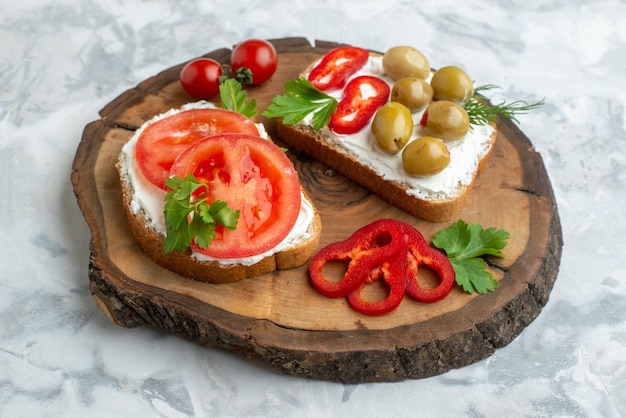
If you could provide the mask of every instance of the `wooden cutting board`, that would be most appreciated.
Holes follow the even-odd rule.
[[[227,284],[208,284],[189,280],[161,268],[143,254],[131,236],[121,204],[120,186],[114,166],[122,146],[139,126],[151,117],[194,100],[182,90],[177,77],[184,63],[164,71],[120,95],[100,111],[101,118],[86,126],[73,163],[72,181],[77,199],[92,233],[89,278],[93,299],[112,322],[124,327],[150,325],[215,348],[245,353],[252,358],[261,358],[281,372],[311,378],[351,383],[424,378],[479,361],[513,340],[536,317],[546,303],[558,272],[562,247],[562,233],[554,196],[542,160],[526,136],[509,120],[501,120],[495,150],[488,168],[478,179],[466,205],[451,223],[430,223],[411,217],[309,157],[289,151],[303,183],[319,210],[323,224],[320,246],[344,239],[361,226],[387,216],[416,225],[430,243],[433,234],[458,219],[508,230],[511,235],[503,259],[489,259],[490,269],[501,284],[497,290],[486,295],[469,295],[456,288],[444,300],[426,305],[406,297],[398,309],[380,317],[369,317],[352,310],[345,299],[329,299],[316,292],[309,283],[306,266]],[[248,89],[249,96],[256,99],[262,112],[274,95],[283,93],[283,82],[295,78],[308,64],[338,44],[318,41],[313,47],[304,37],[272,40],[279,54],[279,67],[272,80],[261,86]],[[221,49],[205,55],[228,64],[230,49]],[[274,122],[261,117],[269,132],[276,139]]]

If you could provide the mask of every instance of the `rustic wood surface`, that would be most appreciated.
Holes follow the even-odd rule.
[[[371,317],[354,312],[344,299],[329,299],[317,293],[309,284],[306,267],[272,273],[230,284],[207,284],[185,279],[158,266],[142,253],[130,234],[121,205],[120,187],[114,165],[122,146],[143,122],[162,112],[194,100],[177,83],[182,64],[166,70],[122,94],[100,111],[101,118],[86,126],[74,160],[72,180],[79,205],[92,232],[89,280],[94,300],[111,321],[123,327],[154,326],[212,347],[244,353],[251,357],[260,358],[282,372],[312,378],[352,383],[412,379],[436,375],[489,357],[495,349],[511,342],[539,313],[547,301],[558,272],[562,245],[561,227],[551,186],[541,159],[523,133],[509,121],[501,119],[494,154],[486,171],[479,177],[465,207],[456,218],[508,230],[512,234],[503,259],[489,259],[490,269],[501,284],[497,291],[475,297],[456,289],[442,301],[425,305],[406,297],[398,309],[382,317]],[[322,214],[323,230],[320,246],[346,238],[358,227],[381,217],[395,217],[415,225],[429,241],[436,231],[452,223],[429,223],[413,218],[307,156],[289,152],[304,185]],[[305,38],[273,40],[279,55],[279,67],[271,82],[248,90],[263,111],[272,97],[282,92],[282,84],[336,44],[318,41],[313,47]],[[221,49],[205,55],[227,64],[230,49]],[[276,140],[274,123],[261,117],[269,132]]]

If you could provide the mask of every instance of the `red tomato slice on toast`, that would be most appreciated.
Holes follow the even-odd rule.
[[[150,183],[166,191],[165,181],[169,176],[169,171],[177,156],[192,144],[211,135],[225,133],[238,133],[259,136],[259,132],[255,124],[248,118],[236,112],[222,109],[208,108],[184,110],[157,121],[147,126],[138,139],[135,151],[135,158],[142,173]]]
[[[283,151],[270,141],[258,137],[241,134],[220,134],[196,142],[181,153],[171,167],[170,175],[183,178],[192,173],[197,181],[209,185],[208,197],[210,202],[217,200],[225,201],[231,209],[240,210],[240,216],[236,229],[231,231],[219,226],[216,230],[216,237],[206,250],[192,243],[194,250],[216,258],[237,258],[258,255],[275,247],[288,235],[298,218],[301,202],[300,184],[294,166]]]

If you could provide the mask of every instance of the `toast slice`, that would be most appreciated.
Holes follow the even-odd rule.
[[[156,117],[142,126],[123,148],[116,166],[119,176],[121,188],[122,202],[133,237],[148,257],[163,267],[190,279],[213,283],[227,283],[259,275],[279,269],[289,269],[303,265],[310,259],[317,248],[321,233],[321,221],[318,211],[310,198],[301,186],[301,208],[295,225],[285,239],[273,249],[256,256],[239,259],[213,259],[192,250],[164,252],[165,227],[163,213],[165,191],[153,185],[143,176],[136,163],[134,156],[135,145],[143,129],[149,124],[174,112],[170,111]],[[213,106],[208,103],[189,105],[180,109],[198,107]],[[258,126],[260,135],[271,141],[261,125]]]
[[[362,161],[348,150],[344,149],[329,137],[328,130],[316,131],[308,124],[287,125],[278,119],[276,123],[278,136],[287,146],[309,155],[380,197],[387,202],[418,218],[431,222],[444,222],[450,220],[459,212],[466,202],[477,176],[486,168],[492,153],[497,134],[494,128],[480,153],[475,155],[475,168],[472,173],[469,181],[461,182],[449,193],[444,194],[440,192],[431,190],[424,190],[409,183],[414,180],[418,184],[420,179],[391,180],[382,172],[375,167]],[[455,159],[451,158],[451,165],[455,164]],[[428,183],[429,179],[423,178],[424,182]],[[438,175],[447,174],[445,170]]]
[[[377,147],[371,129],[371,123],[355,135],[338,135],[326,127],[318,131],[313,128],[309,117],[293,125],[284,124],[282,117],[276,119],[277,133],[281,141],[291,148],[307,154],[372,192],[391,204],[414,216],[430,222],[443,222],[452,219],[461,209],[467,200],[476,178],[487,167],[497,135],[497,130],[495,124],[473,127],[467,135],[459,140],[447,142],[451,157],[449,166],[435,176],[413,177],[402,170],[401,152],[394,155],[384,152]],[[356,73],[352,77],[366,74],[385,78],[381,65],[382,55],[370,52],[370,62],[364,66],[364,70]],[[413,114],[415,128],[412,139],[422,136],[420,122],[424,110]],[[313,62],[299,77],[305,78],[317,62]],[[340,100],[341,92],[329,93]]]
[[[321,221],[319,213],[304,190],[302,204],[308,206],[313,212],[312,220],[305,229],[305,233],[293,240],[289,246],[275,253],[263,257],[251,263],[221,263],[217,261],[207,261],[199,259],[189,249],[184,252],[173,251],[169,253],[164,253],[164,235],[149,225],[150,221],[143,210],[133,210],[132,198],[134,191],[131,184],[118,163],[122,193],[122,201],[129,224],[131,233],[146,255],[158,264],[167,269],[188,278],[200,281],[214,283],[224,283],[236,281],[270,272],[279,269],[289,269],[303,265],[311,258],[317,248],[321,233]]]

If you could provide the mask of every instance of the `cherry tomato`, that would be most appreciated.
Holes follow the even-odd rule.
[[[217,95],[219,91],[220,78],[223,74],[222,65],[213,59],[205,58],[199,58],[193,60],[183,67],[179,76],[181,84],[186,92],[198,99],[202,99],[207,100]]]
[[[259,136],[258,128],[250,119],[238,113],[222,109],[204,108],[183,111],[155,122],[147,126],[137,140],[135,156],[139,168],[148,181],[161,189],[166,190],[165,181],[169,176],[169,171],[174,161],[178,155],[193,143],[210,135],[221,133],[241,133]]]
[[[233,50],[231,54],[231,67],[233,74],[242,68],[246,68],[250,70],[252,75],[251,85],[259,85],[270,79],[275,72],[277,67],[277,54],[275,48],[270,42],[260,39],[249,39],[238,44]]]
[[[273,248],[285,238],[294,226],[300,211],[301,197],[300,186],[294,166],[282,150],[269,141],[258,137],[241,134],[220,134],[196,142],[178,156],[170,171],[170,176],[185,177],[192,173],[198,181],[208,185],[209,201],[224,200],[230,208],[241,211],[236,230],[231,231],[219,226],[216,230],[216,237],[208,248],[204,249],[192,243],[194,250],[218,258],[233,258],[253,256]]]
[[[336,48],[328,52],[317,65],[313,68],[308,77],[309,81],[317,88],[322,91],[342,87],[347,79],[365,65],[369,58],[369,52],[362,48],[347,46]]]
[[[339,103],[335,112],[332,116],[328,126],[330,129],[339,134],[352,134],[357,132],[363,128],[369,121],[380,107],[387,102],[390,92],[390,87],[386,82],[379,78],[371,76],[359,76],[351,80],[346,86],[343,97]]]

